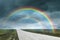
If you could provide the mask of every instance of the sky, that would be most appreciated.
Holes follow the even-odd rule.
[[[16,9],[19,8],[27,6],[31,6],[37,8],[46,12],[46,14],[48,14],[50,18],[51,18],[53,22],[56,27],[56,28],[60,29],[60,0],[37,0],[39,1],[35,0],[0,0],[0,28],[5,28],[9,26],[9,24],[8,26],[4,26],[8,24],[5,23],[4,23],[6,19],[6,15],[7,17],[10,13],[11,12]],[[9,22],[9,23],[13,24],[10,22]],[[4,24],[4,25],[3,26],[3,24]],[[14,23],[14,25],[15,25],[15,24]],[[9,27],[9,28],[10,28],[11,27]]]

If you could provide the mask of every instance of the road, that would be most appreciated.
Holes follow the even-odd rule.
[[[60,38],[59,37],[55,37],[46,35],[34,33],[24,31],[20,30],[17,30],[18,35],[19,39],[20,40],[60,40]]]

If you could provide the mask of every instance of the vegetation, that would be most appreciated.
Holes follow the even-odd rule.
[[[18,40],[18,36],[17,35],[16,30],[12,30],[11,28],[11,30],[5,29],[0,29],[0,40]]]

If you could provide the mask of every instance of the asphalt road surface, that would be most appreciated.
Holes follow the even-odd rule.
[[[34,33],[24,31],[20,30],[17,30],[18,35],[19,39],[20,40],[60,40],[60,38],[59,37],[55,37],[46,35]]]

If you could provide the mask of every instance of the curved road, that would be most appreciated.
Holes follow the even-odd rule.
[[[20,40],[60,40],[60,38],[51,36],[40,34],[32,33],[20,30],[17,30],[18,35],[19,39]]]

